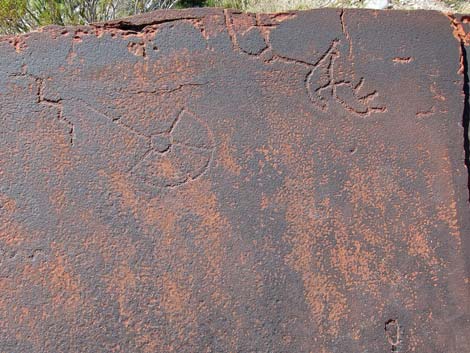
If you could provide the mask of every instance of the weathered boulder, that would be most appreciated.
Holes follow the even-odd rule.
[[[466,20],[433,12],[383,12],[333,9],[258,16],[214,9],[157,12],[114,22],[81,27],[50,27],[26,35],[0,38],[0,351],[10,353],[55,352],[283,352],[378,352],[458,353],[469,352],[469,256],[470,216],[468,178],[468,67],[465,50]]]

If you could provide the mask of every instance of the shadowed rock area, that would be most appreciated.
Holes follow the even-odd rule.
[[[185,352],[374,353],[392,352],[455,353],[469,352],[469,250],[470,223],[468,157],[469,84],[466,46],[470,41],[468,18],[432,12],[383,12],[331,9],[256,16],[217,8],[156,12],[129,19],[83,27],[49,27],[23,36],[0,37],[0,351],[11,353]]]

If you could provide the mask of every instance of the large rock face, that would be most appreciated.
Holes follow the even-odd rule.
[[[469,352],[469,262],[470,211],[465,151],[468,147],[468,77],[464,41],[466,24],[435,12],[388,12],[325,10],[273,15],[254,15],[218,10],[165,11],[97,26],[66,28],[51,27],[24,36],[0,38],[0,351],[9,353],[118,352],[272,352],[286,353],[381,352]]]

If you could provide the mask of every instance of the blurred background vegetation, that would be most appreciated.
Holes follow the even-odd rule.
[[[253,12],[272,12],[327,7],[347,7],[362,8],[366,7],[404,9],[433,9],[443,11],[470,13],[470,0],[0,0],[0,34],[7,34],[27,32],[40,26],[53,24],[62,25],[87,24],[94,22],[105,21],[160,9],[210,6],[232,8]]]

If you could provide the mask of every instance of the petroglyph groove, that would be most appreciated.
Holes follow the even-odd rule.
[[[182,108],[175,117],[168,128],[164,131],[160,133],[148,135],[142,134],[138,132],[128,124],[123,124],[121,119],[112,118],[91,106],[88,103],[81,101],[87,108],[106,119],[115,123],[130,132],[142,138],[146,141],[147,148],[142,155],[126,172],[129,176],[139,177],[136,172],[154,153],[166,158],[177,151],[174,151],[179,147],[185,149],[190,149],[194,151],[199,151],[206,156],[204,164],[195,170],[191,170],[178,181],[171,181],[169,180],[158,183],[149,181],[149,176],[143,175],[139,179],[154,187],[175,187],[197,179],[205,173],[213,157],[214,145],[212,132],[207,125],[192,112],[187,109]],[[171,135],[179,125],[182,118],[186,114],[197,120],[204,128],[209,140],[206,146],[200,146],[185,142],[173,142]],[[152,145],[152,137],[166,134],[170,136],[170,143],[167,149],[161,152]]]
[[[63,102],[62,98],[52,99],[46,98],[44,94],[44,86],[47,79],[25,72],[11,74],[10,77],[28,77],[34,80],[37,86],[36,93],[36,101],[39,105],[48,106],[53,108],[57,110],[57,120],[64,124],[68,127],[68,144],[72,147],[74,146],[75,132],[75,127],[73,123],[63,115]]]
[[[238,46],[236,35],[233,30],[233,26],[232,21],[231,14],[228,9],[224,9],[224,13],[225,25],[227,29],[228,34],[232,43],[233,50],[234,48],[235,50]]]
[[[194,176],[186,175],[185,179],[181,181],[159,183],[153,182],[145,178],[139,178],[142,182],[149,186],[153,188],[164,188],[173,189],[191,182],[195,181],[203,176],[210,168],[213,158],[214,150],[210,150],[210,155],[206,162],[201,169],[201,172]],[[148,155],[151,151],[145,156],[148,157]],[[136,176],[131,173],[131,176]]]
[[[340,55],[337,47],[341,41],[334,40],[329,48],[315,64],[310,64],[306,62],[301,62],[311,67],[304,81],[307,93],[312,103],[319,109],[324,112],[329,110],[328,102],[330,98],[326,99],[322,93],[326,91],[328,96],[335,99],[344,109],[353,114],[359,116],[368,116],[374,113],[382,113],[386,111],[386,107],[368,105],[378,96],[378,92],[374,90],[368,93],[364,94],[359,93],[364,84],[364,79],[362,76],[355,85],[351,80],[335,80],[334,75],[335,64]],[[336,90],[341,86],[345,86],[349,89],[353,99],[365,107],[362,111],[353,107],[354,103],[342,98]],[[326,72],[326,82],[322,84],[315,81],[315,74],[317,74],[317,70],[321,70],[325,65],[324,73],[319,74],[324,77]],[[314,89],[310,88],[315,84],[319,86]]]
[[[342,30],[342,31],[344,35],[348,41],[349,45],[348,56],[349,60],[351,60],[353,59],[352,50],[352,39],[346,26],[344,17],[346,10],[342,9],[341,10],[340,15],[340,19]]]
[[[191,111],[185,108],[180,109],[171,122],[170,126],[163,131],[153,134],[144,134],[137,131],[130,125],[123,122],[121,118],[113,118],[93,107],[87,102],[80,100],[81,103],[88,109],[123,128],[129,132],[143,139],[146,143],[147,147],[139,159],[129,168],[125,172],[130,177],[137,178],[149,186],[173,188],[195,180],[202,176],[208,168],[213,157],[214,149],[214,138],[211,130],[207,124],[205,123]],[[158,159],[164,158],[179,159],[173,155],[178,153],[178,149],[195,152],[199,152],[199,157],[203,159],[203,164],[199,166],[194,170],[187,171],[185,175],[175,176],[178,180],[165,180],[157,182],[151,182],[151,177],[143,172],[139,175],[139,168],[143,167],[146,162],[151,163],[151,158]],[[186,116],[189,119],[194,119],[203,129],[208,139],[203,146],[189,142],[181,141],[174,141],[173,134]],[[168,147],[161,150],[152,144],[152,139],[159,136],[164,136],[169,138]],[[184,168],[180,164],[177,168]]]
[[[141,158],[128,172],[132,176],[137,177],[149,185],[156,187],[166,187],[173,188],[195,180],[202,176],[207,170],[213,157],[214,147],[214,141],[212,133],[208,126],[192,112],[184,107],[176,116],[169,128],[165,132],[152,135],[152,137],[164,134],[169,138],[169,145],[163,152],[151,145]],[[204,130],[204,135],[208,139],[202,146],[189,142],[175,142],[173,134],[183,122],[184,118],[196,120]],[[163,181],[153,182],[148,179],[152,178],[144,172],[143,175],[138,175],[138,170],[146,161],[149,162],[152,157],[161,161],[164,157],[167,164],[176,163],[177,170],[173,172],[174,175],[162,177]],[[178,158],[178,149],[195,152],[199,151],[199,158],[202,154],[203,161],[202,165],[196,166],[193,165],[189,170],[184,171],[184,163],[192,163],[195,161],[184,160],[192,157],[181,155]],[[179,158],[183,157],[183,163]]]
[[[129,90],[125,89],[121,92],[132,94],[165,94],[177,92],[183,90],[184,88],[191,87],[200,87],[208,84],[210,83],[206,81],[204,82],[184,83],[174,86],[176,87],[171,88],[167,88],[148,90]]]
[[[370,105],[374,99],[378,97],[378,92],[375,90],[362,95],[359,92],[364,82],[364,77],[360,78],[358,84],[354,85],[350,80],[335,81],[334,74],[334,68],[335,62],[340,55],[337,47],[340,43],[339,39],[333,40],[329,47],[321,57],[314,63],[304,60],[291,58],[273,52],[270,37],[270,30],[261,31],[262,37],[266,46],[259,53],[253,54],[241,48],[237,37],[246,33],[253,28],[274,28],[277,26],[265,26],[260,23],[259,14],[254,17],[255,24],[247,27],[240,33],[234,30],[233,25],[232,12],[228,10],[224,10],[225,24],[231,40],[233,49],[250,57],[260,58],[265,53],[270,51],[273,56],[263,62],[268,63],[279,61],[291,64],[301,65],[309,69],[303,82],[310,100],[315,107],[321,111],[326,112],[329,106],[329,100],[332,98],[346,110],[354,115],[366,117],[374,113],[382,113],[386,111],[386,107]],[[316,70],[328,60],[327,71],[328,69],[328,82],[312,90],[311,85],[313,85],[312,80]],[[342,31],[349,44],[348,59],[351,66],[353,64],[352,57],[352,40],[346,27],[344,19],[345,10],[341,10],[340,19]],[[349,102],[338,95],[336,87],[340,85],[348,85],[350,89],[350,96],[357,102]],[[354,108],[355,104],[357,106],[363,106],[362,109]],[[323,92],[327,92],[328,98],[324,97]]]
[[[149,141],[150,144],[150,136],[141,133],[136,130],[131,126],[123,122],[121,118],[119,117],[113,118],[115,117],[111,117],[90,105],[90,104],[82,99],[78,98],[77,100],[79,101],[88,109],[108,120],[114,123],[124,129],[144,139]]]
[[[350,83],[345,81],[339,82],[334,82],[334,68],[335,62],[339,55],[337,48],[340,40],[335,39],[325,53],[314,63],[299,59],[295,59],[274,53],[270,41],[271,29],[275,28],[280,23],[273,23],[263,24],[258,14],[253,17],[253,24],[248,26],[242,31],[235,31],[233,24],[233,15],[238,13],[228,10],[223,10],[217,14],[224,17],[226,28],[232,43],[233,49],[250,57],[259,58],[267,52],[270,52],[270,58],[262,61],[268,64],[275,61],[282,61],[307,67],[309,71],[305,80],[307,93],[314,106],[321,111],[327,111],[330,99],[334,98],[344,109],[357,116],[367,116],[373,113],[378,113],[386,111],[386,107],[370,106],[371,101],[378,96],[376,90],[364,96],[359,96],[357,87],[352,87],[349,96],[356,102],[350,102],[339,97],[337,93],[337,85]],[[143,42],[139,43],[131,42],[130,51],[147,59],[145,48],[145,43],[149,41],[148,34],[156,32],[161,24],[178,22],[191,21],[194,27],[201,31],[206,40],[203,21],[204,16],[183,16],[179,17],[151,20],[141,23],[135,23],[121,20],[113,23],[97,24],[75,29],[73,44],[67,57],[69,61],[73,59],[75,38],[80,41],[82,36],[92,34],[99,36],[106,31],[118,31],[123,37],[132,36],[142,37]],[[265,46],[254,54],[240,47],[238,37],[254,28],[259,28],[261,38],[264,42]],[[314,72],[326,60],[330,60],[328,67],[329,82],[313,90],[310,87]],[[182,84],[174,88],[147,91],[143,90],[135,92],[138,94],[153,93],[169,93],[181,90],[187,86],[196,86],[206,84],[206,82]],[[344,18],[345,10],[340,12],[340,19],[342,31],[349,43],[349,58],[352,66],[352,40],[347,30]],[[126,128],[138,134],[132,127],[122,124]],[[198,21],[199,25],[195,25],[194,21]],[[361,109],[353,108],[360,105]],[[73,136],[73,126],[70,132]],[[61,30],[66,33],[67,29]],[[15,46],[19,45],[17,40]],[[287,14],[288,18],[292,16]]]
[[[384,328],[386,336],[388,342],[391,347],[391,352],[399,352],[402,339],[401,328],[399,324],[397,319],[391,319],[385,322]]]

